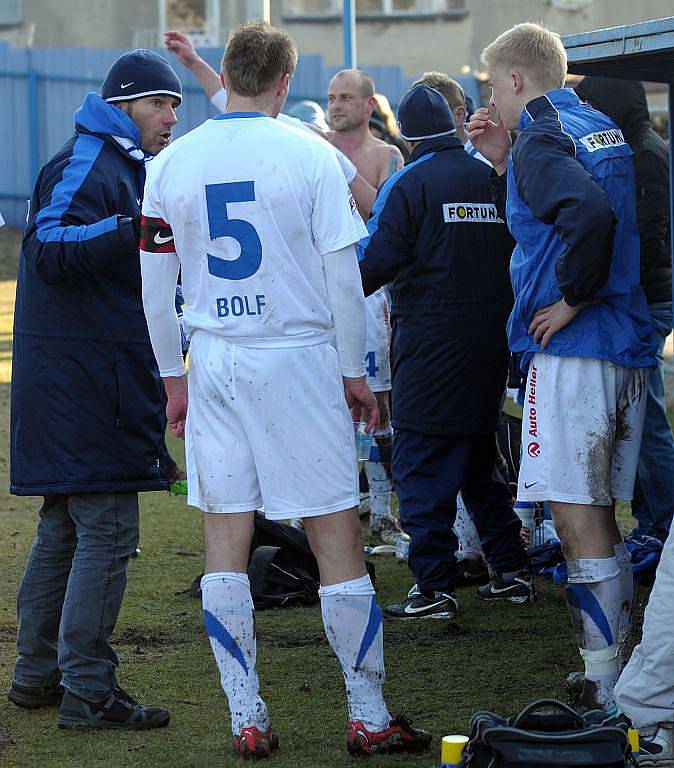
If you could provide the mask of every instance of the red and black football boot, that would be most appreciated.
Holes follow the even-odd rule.
[[[348,752],[355,757],[365,757],[372,754],[398,752],[422,752],[429,746],[432,738],[430,733],[412,726],[409,720],[399,715],[391,720],[388,727],[381,731],[370,731],[359,721],[350,721],[347,743]]]
[[[277,749],[279,745],[279,736],[269,728],[266,732],[261,732],[256,726],[250,726],[242,729],[239,734],[233,737],[233,746],[235,755],[241,759],[256,760],[267,758],[273,750]]]

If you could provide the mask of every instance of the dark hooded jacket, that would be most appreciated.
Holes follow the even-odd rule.
[[[14,324],[13,365],[11,392],[11,492],[20,495],[129,492],[167,489],[168,456],[164,440],[165,425],[164,394],[150,342],[142,306],[139,253],[134,221],[139,219],[145,172],[138,128],[126,114],[91,93],[75,115],[76,133],[41,170],[33,193],[20,256]]]
[[[645,91],[641,82],[591,76],[583,79],[575,89],[579,97],[610,117],[620,128],[634,155],[637,201],[637,220],[641,249],[641,281],[648,303],[667,302],[672,300],[672,276],[670,242],[669,201],[669,162],[666,144],[651,127]]]
[[[410,163],[389,178],[381,188],[367,226],[369,235],[358,244],[361,275],[366,296],[384,285],[390,284],[392,303],[392,422],[395,428],[425,434],[456,435],[477,435],[495,431],[499,422],[508,362],[506,322],[514,300],[507,269],[513,242],[492,201],[488,165],[468,155],[455,135],[423,140],[413,150]]]

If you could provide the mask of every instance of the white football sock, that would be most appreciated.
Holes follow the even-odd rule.
[[[631,628],[632,620],[634,587],[633,574],[631,560],[631,555],[624,541],[614,545],[615,554],[621,569],[622,606],[620,618],[620,624],[618,632],[618,641],[620,648],[620,668],[622,669],[627,662],[626,655],[626,644]]]
[[[392,429],[375,431],[369,459],[364,465],[370,491],[370,501],[371,505],[370,512],[370,517],[391,517],[391,510],[392,482],[390,471],[390,455],[391,451],[390,440],[383,446],[377,445],[376,438],[390,438],[392,434]]]
[[[457,554],[462,557],[480,559],[484,557],[479,535],[475,525],[467,509],[460,493],[457,496],[457,512],[453,528],[454,532],[458,539],[459,547]]]
[[[325,587],[321,586],[319,591],[323,620],[327,638],[341,665],[346,685],[350,721],[361,721],[368,730],[381,731],[387,727],[391,718],[383,698],[382,687],[385,677],[383,649],[382,614],[376,600],[374,588],[368,574],[360,578]]]
[[[585,663],[585,679],[595,684],[597,703],[607,709],[614,706],[613,690],[619,674],[618,648],[620,623],[623,600],[621,569],[617,557],[568,560],[568,583],[565,594],[581,655]]]
[[[238,734],[243,727],[256,726],[261,732],[269,729],[269,719],[266,705],[259,694],[259,683],[256,666],[256,648],[254,610],[248,577],[245,573],[223,572],[204,574],[201,584],[205,626],[220,673],[221,683],[228,699],[231,715],[233,733]]]

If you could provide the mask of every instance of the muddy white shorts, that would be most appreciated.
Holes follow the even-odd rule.
[[[522,440],[522,458],[518,484],[518,501],[555,501],[578,504],[610,506],[614,499],[632,500],[645,413],[648,369],[626,369],[604,360],[562,357],[536,353],[530,362],[523,411]]]
[[[390,342],[391,332],[389,306],[384,289],[382,287],[366,298],[366,354],[365,359],[367,379],[367,384],[373,392],[383,392],[391,389]]]
[[[188,503],[210,513],[239,513],[264,507],[266,517],[272,519],[290,519],[328,514],[357,506],[359,502],[357,466],[352,420],[345,400],[337,353],[330,344],[285,348],[260,348],[235,345],[218,336],[199,331],[192,335],[189,374],[189,402],[186,429],[186,457],[188,480]]]

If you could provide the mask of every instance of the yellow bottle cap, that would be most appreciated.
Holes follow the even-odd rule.
[[[449,735],[442,738],[441,757],[441,762],[451,765],[458,765],[461,761],[463,750],[469,739],[467,736],[459,735]]]
[[[639,744],[639,730],[631,727],[628,731],[628,738],[631,751],[634,754],[638,754],[640,749]]]

